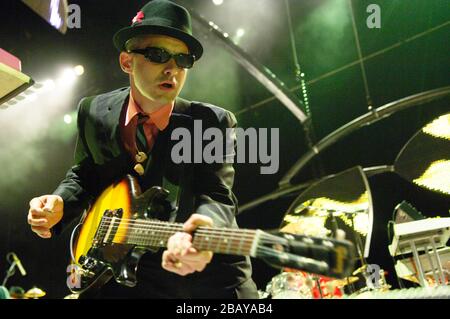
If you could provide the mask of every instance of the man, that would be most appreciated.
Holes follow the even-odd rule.
[[[193,120],[201,120],[204,128],[217,127],[223,131],[236,125],[235,117],[229,112],[214,106],[182,100],[178,96],[185,82],[188,70],[202,56],[203,48],[199,41],[193,37],[190,16],[186,9],[169,1],[155,0],[146,4],[133,20],[132,26],[121,29],[114,35],[114,44],[120,52],[120,66],[130,79],[130,87],[82,100],[79,107],[78,122],[79,133],[75,156],[75,164],[68,172],[66,177],[52,195],[45,195],[31,200],[28,221],[33,231],[42,238],[50,238],[53,232],[57,233],[84,210],[103,189],[127,174],[132,174],[138,179],[143,190],[156,185],[175,185],[179,208],[173,220],[184,222],[184,232],[175,234],[169,239],[167,249],[163,253],[147,254],[141,259],[138,275],[138,284],[134,289],[118,286],[112,279],[101,291],[101,297],[136,298],[257,298],[256,287],[251,278],[251,266],[248,258],[217,255],[193,248],[191,234],[199,225],[237,228],[235,217],[237,202],[231,190],[234,174],[233,166],[227,163],[176,165],[170,156],[173,143],[170,139],[171,133],[177,126],[192,129]]]

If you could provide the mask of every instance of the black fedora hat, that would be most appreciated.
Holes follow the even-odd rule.
[[[170,36],[178,39],[182,41],[188,46],[190,53],[194,54],[196,61],[203,55],[203,48],[201,44],[192,34],[192,27],[190,14],[185,8],[170,1],[166,0],[154,0],[147,3],[136,15],[131,26],[123,28],[114,35],[113,40],[115,47],[120,51],[124,51],[126,42],[135,36],[151,34],[164,35]]]

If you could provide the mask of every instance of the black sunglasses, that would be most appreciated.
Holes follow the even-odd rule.
[[[172,54],[161,48],[153,47],[147,47],[149,48],[141,49],[129,50],[128,53],[136,53],[144,55],[146,59],[152,62],[156,63],[160,63],[160,64],[168,62],[173,57],[178,67],[186,69],[192,68],[195,61],[195,56],[192,54],[185,54],[181,53],[177,54]]]

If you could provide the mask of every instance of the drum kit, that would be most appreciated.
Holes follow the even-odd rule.
[[[392,290],[385,277],[385,271],[377,265],[367,264],[369,253],[373,223],[373,206],[370,188],[365,171],[358,166],[335,175],[326,177],[313,184],[296,198],[287,211],[280,228],[283,232],[318,237],[329,237],[350,240],[355,246],[360,267],[353,272],[351,276],[343,279],[333,279],[293,269],[282,269],[281,273],[273,277],[266,287],[265,291],[260,291],[260,298],[284,299],[360,298],[364,298],[389,296],[395,298],[403,295],[406,289]],[[403,148],[391,170],[416,185],[445,194],[450,195],[450,168],[450,148],[448,144],[450,140],[450,113],[438,118],[421,129]],[[415,293],[424,297],[428,292],[419,287]],[[447,290],[440,293],[450,298],[450,286]],[[443,162],[448,164],[447,169],[442,169]],[[436,169],[436,163],[440,165],[441,169]],[[442,286],[449,285],[442,280]],[[401,278],[397,270],[397,276]]]
[[[291,233],[323,238],[330,237],[349,240],[357,247],[358,259],[362,261],[363,266],[355,271],[352,276],[341,279],[335,279],[309,273],[303,271],[285,268],[268,283],[265,292],[260,294],[263,297],[275,299],[307,299],[340,298],[355,288],[359,282],[363,282],[367,267],[365,259],[368,255],[373,218],[372,213],[372,201],[368,182],[365,175],[360,167],[356,167],[338,174],[327,177],[315,183],[306,190],[292,203],[284,217],[281,227],[281,231]]]

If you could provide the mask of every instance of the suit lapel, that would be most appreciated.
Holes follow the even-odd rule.
[[[121,89],[119,93],[112,96],[106,101],[103,103],[98,103],[99,107],[97,111],[99,115],[98,119],[100,119],[102,127],[107,138],[112,142],[107,144],[111,147],[110,152],[111,150],[113,156],[119,156],[124,150],[123,144],[121,139],[120,130],[120,119],[122,110],[124,105],[129,98],[130,88]]]

